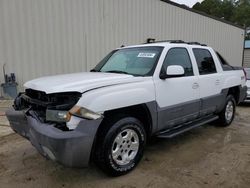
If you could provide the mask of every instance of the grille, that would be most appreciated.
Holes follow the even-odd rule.
[[[46,118],[46,110],[48,109],[61,110],[70,110],[77,102],[80,98],[81,97],[81,93],[75,92],[55,93],[51,94],[47,94],[44,92],[30,89],[26,89],[25,93],[20,93],[14,102],[14,108],[17,110],[21,110],[28,109],[34,111],[34,112],[39,119],[44,122]]]

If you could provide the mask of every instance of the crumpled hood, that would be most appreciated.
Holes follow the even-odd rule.
[[[81,73],[77,73],[61,75],[52,76],[44,77],[36,79],[29,81],[24,84],[24,87],[36,90],[43,91],[48,94],[50,93],[69,92],[80,92],[82,93],[89,90],[97,88],[102,87],[120,84],[143,81],[145,79],[142,77],[135,77],[131,75],[119,74],[110,73],[92,72],[85,72]]]

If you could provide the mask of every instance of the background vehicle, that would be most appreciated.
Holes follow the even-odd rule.
[[[167,41],[126,47],[114,50],[103,59],[91,72],[52,76],[33,80],[25,84],[26,89],[25,93],[20,93],[14,103],[14,109],[10,109],[6,114],[14,131],[30,140],[41,154],[51,159],[72,167],[82,167],[87,165],[90,159],[94,159],[101,169],[112,175],[116,176],[125,174],[134,169],[142,157],[146,142],[152,135],[164,138],[170,138],[206,123],[217,120],[220,126],[229,126],[234,118],[236,105],[244,100],[246,96],[246,79],[242,68],[238,68],[228,65],[222,57],[211,48],[197,43],[186,43],[182,41]]]
[[[247,89],[247,96],[245,100],[246,102],[250,102],[250,68],[246,68],[244,69],[246,73],[247,83],[246,81]]]

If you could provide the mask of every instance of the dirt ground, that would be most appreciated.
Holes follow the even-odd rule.
[[[73,169],[67,168],[46,159],[39,155],[37,151],[32,147],[30,143],[15,133],[0,137],[0,187],[23,187],[27,188],[32,187],[103,187],[120,187],[124,188],[143,187],[223,187],[250,187],[250,105],[244,105],[237,108],[237,115],[232,126],[225,128],[220,128],[209,125],[195,129],[189,132],[172,139],[154,139],[146,148],[144,158],[136,169],[127,175],[121,177],[115,178],[108,177],[103,173],[93,164],[87,169]]]

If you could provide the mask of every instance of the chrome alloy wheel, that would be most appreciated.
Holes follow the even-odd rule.
[[[229,122],[232,120],[234,112],[234,105],[232,101],[228,101],[227,105],[226,106],[225,115],[225,119]]]
[[[125,129],[116,136],[112,145],[112,157],[115,162],[119,165],[126,165],[130,163],[135,157],[139,149],[139,139],[138,135],[134,130],[130,129]]]

